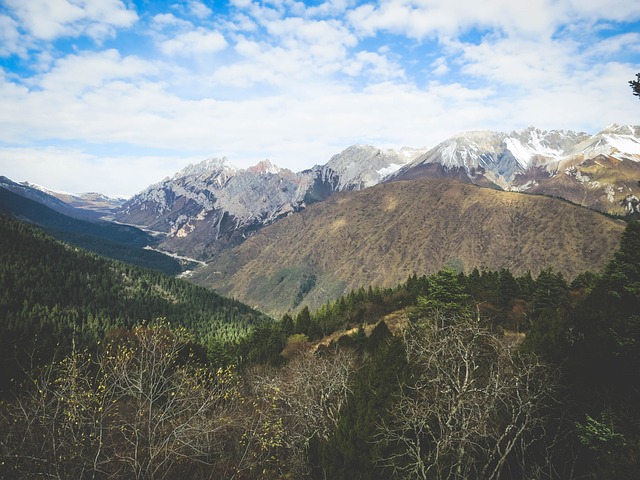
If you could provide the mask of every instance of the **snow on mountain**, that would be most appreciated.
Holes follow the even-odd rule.
[[[617,158],[626,158],[635,161],[640,161],[640,126],[619,126],[615,124],[607,126],[604,130],[576,145],[572,153],[575,155],[580,155],[586,158],[592,158],[599,155],[611,155]]]
[[[595,135],[585,133],[560,130],[545,131],[532,127],[523,130],[504,133],[488,131],[466,132],[448,139],[402,168],[386,181],[412,179],[426,177],[452,177],[463,181],[507,190],[558,196],[587,207],[614,214],[624,214],[629,212],[627,197],[639,194],[637,180],[640,176],[640,127],[611,125]]]
[[[476,131],[459,134],[443,142],[401,169],[393,178],[402,179],[413,169],[430,164],[437,164],[447,169],[462,169],[471,180],[481,177],[502,188],[509,189],[514,186],[514,182],[520,187],[517,176],[526,174],[530,170],[540,167],[552,174],[560,163],[578,159],[592,158],[598,155],[609,155],[633,159],[640,154],[640,127],[612,125],[601,132],[592,136],[586,133],[561,130],[546,131],[532,127],[523,130],[506,133],[487,131]]]
[[[640,170],[640,127],[612,125],[595,135],[562,130],[543,130],[533,127],[511,132],[476,131],[461,133],[430,149],[403,149],[399,151],[364,145],[354,145],[333,156],[328,162],[298,173],[277,167],[267,159],[248,169],[237,169],[225,158],[212,158],[185,168],[133,197],[117,211],[116,220],[167,233],[165,248],[205,260],[228,245],[238,244],[253,232],[336,192],[364,189],[382,182],[425,177],[451,177],[467,182],[504,189],[559,196],[604,211],[619,209],[624,196],[640,195],[630,178],[637,182],[636,167]],[[610,161],[634,160],[615,167],[624,177],[611,179],[612,166]]]
[[[358,190],[376,185],[386,177],[398,170],[423,151],[405,148],[399,152],[392,149],[383,150],[373,146],[365,145],[354,145],[335,155],[330,159],[326,166],[336,173],[339,179],[337,186],[337,191]]]

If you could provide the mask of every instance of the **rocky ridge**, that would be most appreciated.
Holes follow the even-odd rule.
[[[626,126],[610,125],[596,135],[560,130],[545,131],[533,127],[508,133],[486,131],[468,132],[453,137],[438,145],[388,177],[386,181],[441,177],[455,178],[466,182],[505,190],[557,196],[602,212],[622,215],[637,212],[637,203],[634,199],[640,194],[640,126]]]
[[[354,146],[335,156],[325,165],[318,165],[299,173],[275,166],[268,159],[246,169],[238,169],[232,166],[226,158],[206,160],[195,165],[191,165],[145,190],[128,201],[116,212],[115,219],[120,222],[143,226],[164,235],[162,248],[201,259],[207,259],[224,249],[240,243],[255,231],[327,197],[338,191],[358,190],[374,185],[409,161],[420,152],[408,149],[401,152],[382,150],[369,146]]]
[[[210,159],[188,167],[141,192],[116,211],[115,220],[144,227],[165,236],[161,248],[202,260],[209,260],[227,248],[240,244],[254,232],[337,192],[361,190],[385,182],[426,178],[449,178],[501,190],[556,196],[599,211],[620,215],[640,213],[640,127],[611,125],[595,135],[563,130],[547,131],[532,127],[507,133],[487,131],[468,132],[457,135],[428,150],[384,150],[371,146],[355,145],[334,156],[325,164],[297,173],[276,166],[267,160],[247,169],[234,168],[226,159]]]

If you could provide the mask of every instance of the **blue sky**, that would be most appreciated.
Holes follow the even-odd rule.
[[[626,83],[640,70],[640,2],[621,0],[388,0],[377,2],[338,0],[306,2],[285,1],[115,0],[0,0],[0,175],[70,192],[95,191],[116,195],[131,195],[188,165],[207,158],[226,156],[231,163],[244,168],[265,159],[296,171],[327,162],[332,155],[355,143],[385,147],[430,147],[461,131],[473,130],[513,131],[532,125],[544,129],[568,129],[595,133],[610,123],[640,124],[640,104]]]

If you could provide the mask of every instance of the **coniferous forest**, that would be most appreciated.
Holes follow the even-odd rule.
[[[193,479],[511,479],[635,478],[640,462],[640,222],[629,222],[617,253],[603,272],[585,273],[570,281],[551,269],[536,276],[474,269],[469,275],[448,269],[428,277],[415,274],[393,289],[361,288],[313,312],[306,308],[273,320],[238,302],[165,275],[105,259],[64,244],[21,222],[0,218],[0,332],[2,372],[0,420],[0,478]]]

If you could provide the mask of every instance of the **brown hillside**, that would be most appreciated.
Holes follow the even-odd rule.
[[[335,195],[258,232],[237,248],[224,253],[194,275],[193,281],[211,287],[271,313],[281,313],[295,307],[300,299],[312,309],[350,290],[369,285],[393,286],[405,280],[411,273],[430,274],[447,265],[468,271],[476,267],[492,269],[507,268],[517,274],[530,270],[535,274],[547,267],[552,267],[571,278],[586,270],[600,271],[617,247],[624,224],[587,209],[551,198],[494,190],[442,179],[432,180],[424,179],[383,184],[362,191]],[[310,285],[314,277],[316,285],[307,292]]]

